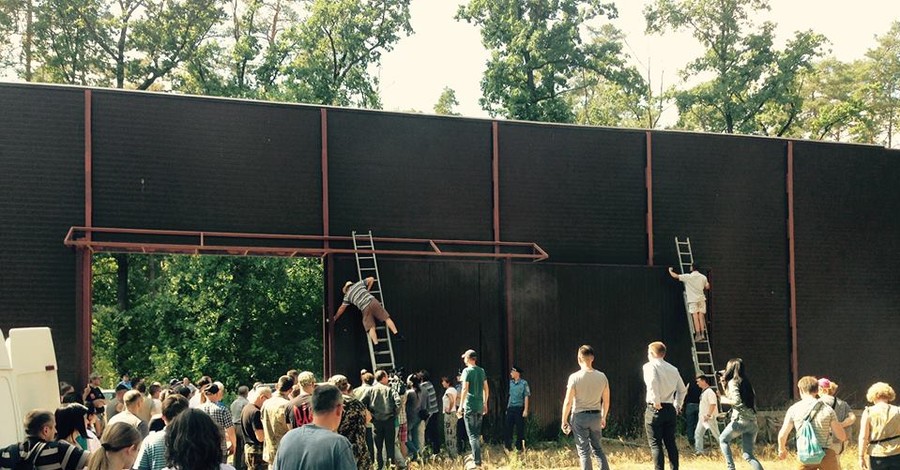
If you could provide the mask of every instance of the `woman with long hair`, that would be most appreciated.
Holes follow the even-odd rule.
[[[729,470],[734,470],[735,466],[730,447],[731,440],[741,437],[742,456],[750,465],[753,470],[762,470],[763,468],[760,463],[754,455],[753,451],[758,429],[755,404],[755,393],[741,358],[735,358],[728,361],[726,368],[721,378],[721,384],[725,391],[725,395],[720,398],[721,403],[731,405],[731,420],[720,435],[719,442]]]
[[[129,424],[121,422],[111,424],[104,432],[101,441],[101,447],[96,451],[92,453],[86,470],[116,470],[131,469],[136,459],[142,439],[139,431]]]
[[[182,412],[167,425],[165,439],[167,468],[171,470],[235,470],[232,466],[222,463],[222,453],[223,431],[212,419],[209,415],[198,409],[189,409]]]
[[[418,439],[418,427],[421,423],[421,419],[418,412],[421,406],[421,398],[420,379],[414,374],[410,374],[407,379],[407,390],[406,392],[407,400],[405,408],[406,412],[408,431],[406,445],[408,452],[409,458],[414,461],[418,459],[421,445]]]
[[[58,408],[55,412],[56,428],[56,440],[63,440],[78,446],[84,450],[89,450],[88,441],[89,436],[86,428],[87,422],[86,418],[88,410],[86,406],[76,403],[70,403]]]

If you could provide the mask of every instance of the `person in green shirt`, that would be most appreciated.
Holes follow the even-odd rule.
[[[482,461],[480,438],[481,432],[482,418],[488,411],[489,388],[485,371],[477,365],[477,353],[470,348],[461,356],[466,366],[461,375],[462,386],[459,400],[461,404],[456,414],[460,418],[465,417],[464,422],[469,439],[476,468],[480,468]]]

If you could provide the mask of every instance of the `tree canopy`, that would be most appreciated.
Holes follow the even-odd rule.
[[[210,375],[230,385],[249,384],[255,381],[272,382],[290,368],[318,372],[322,370],[322,263],[317,259],[258,258],[253,257],[128,255],[128,308],[120,310],[117,295],[118,257],[97,254],[93,263],[94,281],[93,300],[94,304],[93,335],[95,367],[111,378],[127,370],[134,376],[164,379]]]
[[[663,33],[669,30],[688,30],[707,49],[703,55],[689,63],[682,71],[682,77],[687,83],[711,74],[711,79],[689,87],[675,90],[673,95],[679,111],[678,127],[715,132],[758,134],[780,136],[786,134],[795,124],[802,107],[798,86],[800,74],[811,67],[813,59],[819,55],[826,40],[822,35],[809,31],[797,32],[781,51],[774,47],[774,23],[766,22],[757,27],[750,18],[750,13],[769,9],[768,0],[656,0],[645,8],[648,33]]]
[[[491,52],[481,83],[483,96],[480,100],[482,107],[493,115],[525,120],[559,122],[573,122],[575,115],[567,95],[588,85],[574,81],[579,75],[589,72],[616,83],[624,83],[635,77],[633,71],[625,66],[621,42],[616,40],[597,40],[585,43],[582,39],[582,29],[603,18],[612,19],[618,14],[613,4],[599,0],[533,0],[526,2],[515,0],[470,0],[467,5],[460,5],[456,18],[481,27],[482,44]]]

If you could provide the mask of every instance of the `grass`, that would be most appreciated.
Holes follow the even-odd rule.
[[[483,447],[483,468],[499,470],[514,469],[579,469],[579,464],[574,445],[570,442],[556,442],[541,443],[523,453],[515,452],[507,454],[502,446],[490,445]],[[612,469],[619,470],[645,470],[652,467],[650,451],[646,441],[620,441],[606,440],[602,444]],[[693,470],[721,470],[724,466],[724,459],[718,449],[705,456],[695,456],[686,439],[679,438],[680,467]],[[755,450],[757,456],[765,470],[796,470],[798,461],[793,454],[783,461],[777,460],[776,449],[773,445],[757,446]],[[460,470],[465,468],[464,458],[450,459],[445,457],[419,464],[414,462],[409,469],[422,470]],[[856,447],[849,447],[841,455],[841,468],[857,468]],[[749,469],[749,465],[741,459],[739,447],[733,443],[732,450],[738,470]],[[594,459],[594,469],[599,468]],[[670,468],[667,461],[666,469]]]

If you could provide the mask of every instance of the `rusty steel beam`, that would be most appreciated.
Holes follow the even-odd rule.
[[[353,254],[357,253],[396,256],[434,256],[443,257],[505,259],[540,261],[549,258],[548,253],[535,243],[525,242],[514,242],[378,237],[373,237],[375,242],[408,245],[423,245],[423,248],[395,249],[355,250],[351,248],[339,248],[326,244],[326,242],[351,242],[353,237],[345,236],[263,234],[168,230],[85,227],[71,227],[64,240],[64,245],[96,252],[149,252],[195,254],[212,254],[223,255],[234,254],[266,256],[311,256],[320,257],[330,254]],[[262,241],[303,242],[322,242],[322,247],[274,246],[257,246],[238,244],[210,244],[210,238],[217,238]],[[120,241],[98,240],[96,234],[111,235],[134,235],[146,237],[187,237],[196,239],[198,243],[170,243],[159,241]],[[447,251],[448,246],[482,247],[485,251]],[[503,252],[503,248],[512,249],[527,249],[530,253],[516,252]]]

